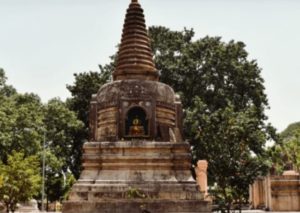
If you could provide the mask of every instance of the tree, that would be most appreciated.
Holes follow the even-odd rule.
[[[189,111],[188,110],[185,126],[190,129],[190,140],[193,145],[193,155],[197,160],[197,156],[205,156],[202,158],[210,160],[208,173],[210,182],[214,186],[211,191],[220,210],[227,210],[229,213],[233,203],[238,204],[240,209],[242,204],[247,203],[248,199],[248,186],[253,182],[255,178],[266,174],[271,163],[266,158],[265,154],[255,155],[251,147],[256,143],[262,143],[266,140],[265,135],[261,134],[261,130],[256,127],[260,121],[255,117],[255,110],[250,108],[243,112],[238,112],[234,111],[234,106],[230,105],[224,109],[220,109],[212,113],[209,113],[205,104],[197,97],[195,100],[195,107]]]
[[[67,166],[57,157],[56,158],[55,153],[52,153],[52,150],[48,148],[45,155],[46,162],[45,177],[45,191],[47,204],[46,207],[47,212],[49,207],[49,202],[52,202],[64,199],[66,196],[69,190],[73,184],[75,179],[73,175],[69,170],[65,171],[62,169]]]
[[[209,163],[209,179],[211,183],[215,183],[224,193],[219,194],[228,207],[235,200],[245,199],[247,195],[245,188],[240,186],[247,186],[252,183],[258,174],[266,173],[267,164],[262,159],[266,158],[265,144],[267,140],[277,140],[275,130],[270,124],[266,124],[267,118],[265,111],[269,107],[261,75],[261,71],[255,60],[249,60],[244,43],[235,41],[223,42],[220,37],[211,37],[207,36],[201,39],[194,40],[194,30],[172,31],[164,27],[150,27],[149,32],[156,66],[160,72],[160,80],[174,88],[181,96],[186,115],[184,132],[193,147],[194,164],[198,159],[207,159]],[[78,91],[73,90],[72,97],[74,101],[78,98],[77,94],[84,94],[89,101],[91,93],[85,93],[79,87]],[[83,75],[86,84],[90,87],[95,84]],[[234,194],[233,199],[227,199],[228,194],[223,191],[229,191]],[[88,109],[88,102],[81,103]],[[87,114],[80,113],[82,117],[88,118]],[[98,78],[104,77],[101,71]],[[224,180],[225,175],[232,179]],[[75,85],[80,82],[76,78]],[[250,168],[256,168],[253,172]]]
[[[79,174],[78,170],[80,163],[78,160],[78,150],[76,142],[76,133],[84,128],[83,123],[77,119],[76,114],[68,109],[65,103],[58,99],[52,99],[47,104],[45,108],[44,123],[46,130],[46,147],[47,151],[46,160],[46,188],[47,200],[54,201],[62,198],[69,187],[66,183],[68,183],[67,178],[71,178],[70,173]]]
[[[293,169],[299,172],[300,170],[300,122],[296,122],[289,125],[284,131],[280,133],[280,142],[268,149],[270,157],[271,155],[274,171],[275,169],[275,173],[280,174],[286,169]]]
[[[294,138],[296,138],[300,131],[300,122],[297,122],[289,124],[287,128],[283,131],[280,134],[280,138],[281,136],[282,141],[286,141],[290,140]]]
[[[11,211],[14,212],[19,202],[24,202],[29,200],[40,191],[40,182],[41,180],[39,166],[39,160],[37,156],[31,156],[25,157],[24,153],[12,151],[12,155],[9,155],[8,159],[7,164],[0,163],[0,172],[3,176],[4,185],[0,188],[0,199],[6,206],[7,212]]]
[[[7,78],[3,69],[1,67],[0,70],[0,97],[3,96],[9,97],[10,96],[14,94],[16,94],[16,89],[11,86],[12,85],[7,85],[6,82]]]
[[[8,164],[8,158],[14,151],[23,153],[25,157],[35,155],[40,156],[39,164],[41,167],[42,157],[42,146],[45,134],[46,138],[46,184],[47,200],[52,201],[61,199],[69,189],[73,179],[73,174],[78,178],[80,166],[80,158],[78,153],[81,153],[81,147],[78,147],[77,140],[78,132],[82,132],[84,126],[82,122],[78,120],[75,113],[69,109],[65,103],[58,99],[52,99],[46,104],[42,104],[40,99],[37,95],[30,93],[20,94],[15,91],[15,93],[3,89],[10,87],[6,83],[6,77],[4,71],[0,69],[0,155],[0,159],[4,164]]]
[[[212,111],[226,107],[230,101],[237,111],[252,105],[256,105],[257,109],[261,107],[259,116],[264,119],[263,110],[268,107],[267,99],[264,91],[263,80],[260,75],[260,69],[255,61],[248,61],[248,52],[246,52],[244,43],[231,41],[227,43],[221,41],[221,37],[205,37],[196,41],[192,41],[194,33],[193,30],[185,30],[182,32],[172,31],[163,27],[151,27],[149,31],[152,42],[152,48],[155,55],[155,63],[161,74],[160,79],[174,88],[176,92],[181,92],[184,109],[194,104],[191,97],[200,96]]]
[[[300,131],[294,136],[296,137],[292,138],[284,143],[283,150],[283,154],[284,152],[287,160],[286,162],[290,164],[290,168],[287,169],[293,169],[297,171],[298,173],[300,170]]]
[[[222,42],[220,37],[206,37],[193,41],[194,31],[185,29],[183,32],[173,31],[163,27],[151,27],[149,31],[152,43],[156,66],[161,72],[161,80],[170,85],[181,95],[183,106],[186,110],[185,129],[185,134],[193,147],[194,163],[199,159],[207,159],[209,163],[208,173],[210,184],[214,183],[217,187],[214,192],[221,200],[217,202],[223,202],[227,210],[231,207],[232,202],[247,200],[248,190],[245,190],[254,180],[258,176],[266,173],[269,164],[264,143],[269,140],[277,140],[276,131],[270,124],[266,124],[267,117],[264,110],[269,107],[263,84],[264,82],[260,74],[261,70],[255,60],[249,60],[247,51],[245,49],[245,44],[241,42],[229,41],[228,43]]]
[[[93,72],[93,71],[76,74],[74,74],[75,80],[74,85],[67,85],[67,89],[71,92],[72,98],[68,99],[67,103],[70,109],[76,112],[79,119],[84,122],[85,126],[88,127],[88,119],[89,105],[91,98],[92,94],[95,94],[101,86],[108,82],[110,78],[111,73],[114,66],[114,62],[104,66],[99,65],[100,72]]]
[[[30,93],[20,94],[11,86],[6,84],[6,78],[4,70],[0,68],[0,160],[5,165],[9,165],[9,156],[16,152],[24,154],[24,158],[31,156],[39,156],[38,164],[41,168],[42,156],[42,146],[45,134],[46,138],[46,187],[47,201],[55,201],[65,197],[74,179],[73,174],[78,178],[80,171],[80,163],[81,152],[82,138],[81,133],[85,131],[83,123],[77,119],[76,113],[70,110],[65,103],[58,99],[52,99],[46,104],[42,104],[40,99],[37,95]],[[0,178],[0,184],[4,184],[2,182],[2,175]]]
[[[33,155],[40,151],[41,147],[41,142],[43,137],[43,133],[40,127],[43,126],[43,106],[38,96],[33,94],[15,94],[9,97],[2,97],[2,101],[0,103],[0,124],[1,128],[0,133],[0,155],[3,162],[7,162],[7,156],[13,152],[11,151],[22,151],[26,156]]]

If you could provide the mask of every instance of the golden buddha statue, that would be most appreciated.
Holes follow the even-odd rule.
[[[141,120],[137,117],[135,117],[132,122],[132,124],[129,129],[129,135],[134,136],[143,136],[145,135],[145,131],[143,126],[141,124]]]

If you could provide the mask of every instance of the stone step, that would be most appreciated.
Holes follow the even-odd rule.
[[[184,150],[188,149],[189,151],[189,144],[187,143],[177,143],[165,142],[145,141],[119,141],[115,142],[88,142],[84,144],[84,149],[86,150],[103,152],[103,149],[114,149],[112,148],[119,149],[124,148],[139,149],[141,148],[150,149],[150,148],[162,150],[165,149],[171,149],[175,150],[176,149],[180,150],[180,149]]]
[[[142,199],[136,200],[138,199],[119,199],[117,200],[111,199],[109,200],[104,200],[96,202],[82,201],[84,202],[72,202],[68,201],[64,203],[63,212],[66,213],[80,212],[81,213],[196,213],[211,213],[211,206],[209,201],[191,200],[179,200],[175,199],[171,200],[162,200]]]
[[[150,153],[136,153],[112,154],[102,153],[94,154],[96,153],[89,154],[91,153],[83,154],[83,158],[87,160],[112,160],[118,158],[116,159],[129,160],[145,160],[149,159],[149,160],[153,159],[172,160],[180,160],[189,159],[191,158],[191,154],[187,153],[183,153],[177,154],[176,155],[172,153],[164,154],[152,152],[153,153],[149,152]]]
[[[79,180],[73,187],[73,191],[69,194],[73,201],[75,200],[79,201],[84,200],[89,200],[87,201],[95,200],[95,201],[103,199],[132,198],[137,198],[141,197],[154,199],[164,199],[168,198],[177,199],[185,199],[189,200],[194,199],[203,199],[203,194],[199,192],[199,188],[194,181],[178,182],[174,181],[156,182],[146,182],[142,183],[134,182],[125,182],[100,181],[88,182],[85,180]]]

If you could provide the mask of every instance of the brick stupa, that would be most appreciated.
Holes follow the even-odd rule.
[[[90,141],[84,144],[83,165],[83,170],[80,178],[73,187],[66,202],[63,206],[63,213],[132,213],[149,212],[153,213],[186,212],[211,212],[211,202],[204,200],[204,193],[200,191],[191,173],[191,161],[190,146],[182,138],[182,106],[180,100],[171,87],[158,81],[158,72],[154,64],[150,47],[150,41],[147,33],[143,11],[137,0],[132,0],[127,11],[120,48],[119,49],[116,68],[113,73],[113,81],[102,86],[96,94],[92,96],[89,119],[91,132]]]

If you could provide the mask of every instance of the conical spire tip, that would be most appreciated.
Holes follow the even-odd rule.
[[[153,56],[151,51],[150,40],[147,31],[144,17],[143,10],[139,4],[139,0],[132,0],[127,10],[126,14],[123,28],[123,32],[116,63],[116,67],[113,73],[113,80],[121,80],[136,79],[143,80],[158,81],[158,72],[156,68],[153,60]]]

